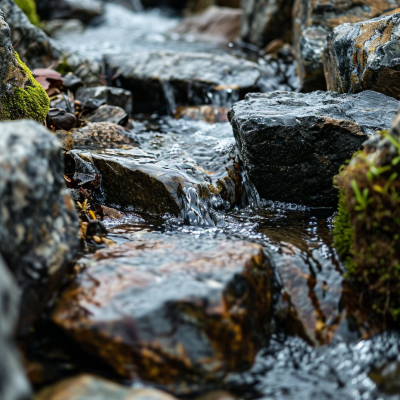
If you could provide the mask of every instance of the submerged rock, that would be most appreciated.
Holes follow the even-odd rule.
[[[15,344],[13,338],[18,315],[19,302],[18,295],[18,289],[10,273],[1,256],[0,257],[0,350],[2,359],[0,363],[0,398],[3,400],[27,400],[31,399],[30,389],[21,364],[19,359],[19,355]]]
[[[190,35],[204,41],[218,42],[227,44],[234,41],[240,37],[240,26],[241,10],[225,7],[208,7],[205,11],[186,18],[175,28],[171,32],[183,35]]]
[[[42,316],[43,311],[62,283],[68,270],[69,264],[75,256],[79,245],[78,236],[78,218],[73,204],[67,192],[63,177],[62,148],[56,137],[40,125],[30,121],[1,123],[0,148],[0,196],[2,200],[0,218],[0,251],[14,275],[22,294],[19,333],[26,334],[31,326]]]
[[[356,95],[344,95],[331,92],[317,92],[306,94],[283,92],[276,92],[268,94],[249,94],[244,101],[236,103],[230,112],[229,116],[239,148],[244,167],[262,197],[269,200],[275,200],[315,206],[335,206],[337,202],[337,192],[333,185],[333,178],[339,170],[340,166],[358,150],[366,139],[376,130],[389,128],[396,113],[399,101],[375,92],[366,91]]]
[[[278,39],[282,39],[287,42],[291,42],[292,38],[292,24],[291,17],[294,0],[249,0],[242,3],[243,13],[241,24],[241,38],[245,41],[253,44],[259,47],[264,47],[273,40]]]
[[[129,388],[95,376],[89,375],[80,375],[78,376],[66,379],[52,386],[43,389],[35,396],[34,400],[88,400],[89,398],[95,400],[108,400],[112,399],[119,400],[175,400],[174,397],[166,393],[153,389],[138,389],[134,390]]]
[[[49,99],[43,87],[35,80],[30,71],[20,59],[18,55],[14,50],[11,41],[9,27],[4,18],[3,14],[0,9],[0,48],[2,52],[2,56],[0,70],[0,120],[12,120],[28,118],[43,123],[49,110]]]
[[[76,19],[86,23],[103,14],[103,3],[98,0],[37,0],[37,8],[41,18],[46,20],[67,19]]]
[[[168,236],[157,234],[147,234],[133,242],[96,253],[92,260],[87,262],[85,270],[63,293],[53,313],[53,320],[87,351],[100,357],[113,367],[121,377],[132,378],[137,374],[144,380],[158,383],[176,391],[190,391],[210,383],[218,383],[228,371],[242,370],[251,366],[257,351],[269,338],[272,300],[273,271],[261,246],[250,243],[207,239],[203,241],[191,236]]]
[[[334,0],[329,2],[305,0],[296,0],[293,11],[294,41],[299,68],[299,73],[304,91],[323,90],[327,89],[323,69],[322,56],[326,46],[326,39],[330,32],[336,27],[342,24],[363,21],[376,17],[384,13],[393,13],[400,10],[400,2],[397,0],[365,0],[359,1],[351,0],[343,2],[342,0]]]
[[[338,26],[328,38],[328,45],[324,55],[324,62],[325,74],[329,90],[333,90],[344,93],[354,93],[366,90],[373,90],[400,99],[400,51],[398,47],[400,36],[398,31],[400,26],[400,13],[378,18],[352,25],[348,24]]]
[[[204,105],[209,104],[230,105],[250,91],[258,91],[257,83],[261,75],[261,69],[257,64],[225,54],[150,52],[139,52],[134,54],[124,55],[110,55],[106,57],[109,77],[114,77],[113,82],[116,86],[130,90],[135,96],[133,103],[133,113],[152,113],[156,110],[160,113],[173,113],[179,105]]]

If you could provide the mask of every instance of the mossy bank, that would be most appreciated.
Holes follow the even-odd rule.
[[[36,4],[34,0],[14,0],[14,1],[19,8],[23,11],[28,18],[31,23],[37,26],[41,25],[40,24],[40,20],[39,16],[37,12]]]

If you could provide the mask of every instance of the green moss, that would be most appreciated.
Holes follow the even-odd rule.
[[[19,78],[20,82],[11,89],[11,91],[6,91],[0,98],[0,107],[1,111],[0,118],[2,120],[15,120],[27,118],[32,119],[43,124],[49,111],[50,101],[44,89],[34,78],[31,72],[21,60],[16,52],[14,53],[19,69]]]
[[[16,4],[24,13],[28,18],[33,25],[39,26],[40,24],[40,19],[37,13],[36,4],[34,0],[13,0]]]
[[[339,211],[334,223],[334,237],[335,245],[340,255],[344,258],[347,271],[347,277],[352,279],[364,292],[362,297],[378,312],[396,319],[400,310],[400,160],[387,145],[386,140],[386,146],[382,145],[379,150],[372,151],[368,150],[356,154],[351,161],[335,179],[340,191]],[[395,144],[400,151],[399,139],[386,135]]]

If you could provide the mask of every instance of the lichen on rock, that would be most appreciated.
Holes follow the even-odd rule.
[[[334,235],[336,248],[345,261],[347,276],[351,280],[364,291],[363,298],[379,313],[392,320],[397,320],[400,313],[400,303],[398,295],[400,287],[400,137],[397,132],[398,118],[391,132],[381,132],[367,141],[364,150],[359,152],[354,155],[348,166],[344,167],[335,180],[340,190],[340,198],[339,211],[334,224]]]
[[[40,19],[38,14],[37,13],[36,4],[34,0],[14,0],[17,5],[25,14],[28,18],[31,23],[37,26],[39,26],[40,22]]]
[[[20,59],[18,54],[14,51],[10,37],[10,29],[4,18],[3,14],[0,9],[0,50],[2,57],[0,68],[0,120],[15,120],[27,118],[35,120],[40,123],[44,122],[49,109],[49,99],[43,87],[36,81],[28,68]]]

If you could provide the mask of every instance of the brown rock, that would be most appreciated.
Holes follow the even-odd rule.
[[[175,113],[175,119],[186,119],[198,121],[203,121],[207,122],[211,124],[218,123],[228,122],[227,114],[230,108],[226,107],[223,107],[208,105],[192,107],[178,107]]]
[[[200,13],[185,18],[172,32],[184,35],[191,35],[197,37],[199,40],[215,42],[228,43],[232,42],[240,37],[240,26],[241,10],[225,7],[211,7]]]
[[[384,13],[395,13],[397,8],[400,7],[400,1],[382,0],[351,0],[344,2],[341,0],[296,0],[293,11],[294,43],[298,62],[299,74],[301,79],[303,91],[326,90],[326,84],[323,70],[322,55],[326,46],[326,39],[330,32],[336,27],[342,24],[363,21],[382,15]]]
[[[50,387],[44,388],[35,396],[34,400],[88,400],[89,398],[95,400],[108,400],[112,399],[125,400],[175,400],[174,397],[166,393],[153,389],[141,389],[135,390],[125,387],[95,376],[89,375],[81,375],[73,378],[66,379]]]
[[[250,367],[261,344],[265,343],[269,338],[272,297],[272,269],[261,246],[249,243],[208,239],[203,241],[189,235],[175,236],[155,234],[145,234],[143,238],[111,249],[99,251],[87,263],[84,271],[63,293],[53,313],[53,320],[88,352],[100,357],[113,367],[116,372],[125,378],[132,378],[138,373],[144,380],[156,382],[176,391],[191,390],[197,385],[220,381],[228,371],[240,370]]]
[[[120,125],[122,126],[126,126],[128,122],[129,118],[128,114],[125,110],[120,107],[107,105],[103,105],[88,114],[85,114],[82,118],[89,122],[107,122]]]

